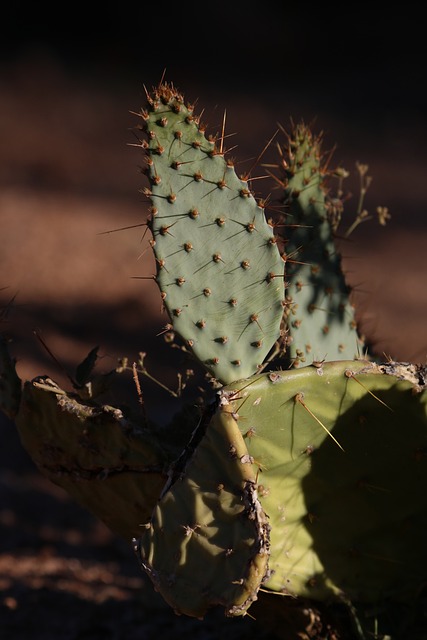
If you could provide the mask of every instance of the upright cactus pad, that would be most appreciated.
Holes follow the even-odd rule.
[[[363,344],[357,330],[354,308],[350,299],[350,290],[342,270],[341,256],[335,244],[332,227],[328,218],[328,196],[325,180],[327,172],[322,163],[321,137],[315,137],[306,125],[301,124],[294,127],[289,137],[287,149],[282,161],[282,174],[283,200],[285,208],[285,250],[287,258],[286,273],[288,284],[286,295],[286,306],[287,324],[290,341],[289,357],[293,366],[308,364],[315,360],[345,360],[360,356],[363,351]]]
[[[147,107],[141,113],[144,123],[145,139],[142,144],[146,155],[147,171],[150,187],[144,190],[152,203],[150,225],[157,268],[156,280],[174,328],[199,360],[218,381],[225,383],[253,374],[258,370],[280,334],[284,296],[284,263],[278,250],[272,228],[266,221],[263,208],[256,202],[246,181],[238,178],[231,162],[226,161],[221,143],[205,137],[204,130],[192,109],[172,86],[161,84],[148,98]]]

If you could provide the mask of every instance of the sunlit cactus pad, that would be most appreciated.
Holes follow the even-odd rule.
[[[289,371],[263,374],[220,391],[222,403],[229,412],[221,414],[227,422],[231,412],[258,470],[258,496],[271,524],[270,576],[265,586],[274,591],[326,600],[333,596],[342,596],[353,601],[378,602],[387,597],[411,598],[427,580],[427,547],[424,540],[427,527],[427,425],[426,368],[391,363],[378,365],[364,361],[327,362],[320,368],[311,366]]]
[[[166,479],[167,459],[167,447],[160,447],[154,436],[146,428],[131,421],[124,416],[121,410],[107,405],[95,405],[83,404],[75,394],[67,393],[48,377],[40,377],[24,383],[20,409],[15,419],[21,442],[43,474],[66,491],[80,504],[97,516],[113,531],[128,540],[139,533],[141,524],[147,522]]]
[[[272,227],[267,223],[263,209],[254,198],[247,182],[236,175],[233,165],[225,159],[222,139],[206,138],[204,129],[192,109],[172,86],[162,84],[149,95],[146,107],[142,112],[144,139],[141,144],[144,149],[150,187],[143,190],[152,203],[149,225],[152,232],[152,242],[157,268],[156,279],[175,330],[214,377],[224,383],[251,375],[258,370],[280,334],[284,295],[284,264],[278,249]]]

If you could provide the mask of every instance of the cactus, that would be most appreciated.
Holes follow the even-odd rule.
[[[23,386],[20,408],[15,420],[23,446],[31,453],[33,460],[43,474],[66,491],[78,502],[102,520],[112,531],[130,541],[135,535],[139,535],[141,524],[149,520],[159,494],[164,484],[168,467],[166,451],[144,425],[137,424],[125,416],[121,410],[107,405],[83,404],[75,394],[65,392],[54,382],[45,376],[26,382]]]
[[[423,497],[427,471],[423,458],[427,445],[425,388],[427,368],[391,363],[380,365],[364,360],[332,362],[291,371],[263,373],[218,390],[217,407],[195,454],[189,459],[184,473],[164,494],[136,547],[143,564],[158,590],[177,612],[200,616],[213,601],[224,604],[227,615],[243,614],[257,593],[247,589],[245,578],[230,571],[233,561],[241,567],[240,546],[247,543],[243,525],[249,512],[253,519],[251,545],[265,562],[255,570],[259,588],[317,600],[342,599],[376,602],[390,596],[414,597],[425,579],[426,552],[422,542],[427,519],[427,505]],[[226,600],[227,588],[237,584],[243,589],[242,605],[230,607]],[[216,557],[209,576],[197,574],[196,567],[209,552]],[[401,431],[402,418],[411,416],[411,434]],[[245,548],[246,572],[252,570],[252,557]],[[223,600],[213,595],[219,583]],[[405,477],[395,473],[398,466]]]
[[[359,358],[364,347],[335,241],[335,227],[320,140],[303,123],[292,129],[286,154],[279,148],[279,201],[285,205],[285,226],[266,219],[263,205],[251,194],[249,175],[239,179],[224,150],[223,137],[207,137],[199,118],[173,85],[162,83],[147,94],[147,103],[140,112],[145,171],[150,185],[142,190],[151,204],[148,224],[156,267],[155,280],[172,328],[186,350],[211,379],[205,406],[160,429],[144,417],[100,402],[93,390],[114,384],[117,371],[96,379],[91,371],[96,349],[81,364],[73,390],[66,392],[45,376],[21,385],[5,340],[0,341],[0,408],[15,420],[21,441],[42,472],[133,545],[139,563],[166,601],[178,613],[200,618],[219,605],[230,618],[246,615],[261,593],[286,595],[315,602],[348,602],[357,607],[412,601],[425,583],[427,560],[423,536],[427,523],[427,504],[423,493],[427,473],[426,366],[376,361],[369,355]]]
[[[290,341],[289,358],[293,367],[316,360],[352,359],[361,355],[364,349],[363,341],[358,331],[354,308],[350,299],[350,288],[342,271],[341,256],[334,240],[334,231],[329,211],[331,199],[325,183],[330,172],[322,156],[321,136],[315,136],[304,123],[298,123],[290,133],[286,151],[281,151],[280,166],[282,175],[278,177],[283,193],[282,197],[285,210],[285,247],[287,262],[286,316]]]
[[[237,177],[231,162],[225,160],[221,144],[205,137],[203,126],[178,91],[168,85],[161,85],[148,97],[147,108],[141,111],[146,138],[143,142],[150,186],[143,191],[152,201],[150,224],[157,269],[156,280],[174,328],[197,358],[216,379],[223,383],[246,377],[257,371],[280,334],[284,295],[284,264],[278,251],[273,230],[266,221],[263,209],[255,200],[246,181]]]
[[[427,448],[426,412],[427,406],[427,368],[391,363],[379,365],[366,360],[330,362],[283,373],[269,372],[220,390],[220,420],[233,420],[245,439],[249,455],[258,469],[258,496],[271,525],[269,569],[272,575],[264,582],[267,589],[320,600],[343,597],[353,601],[375,602],[394,596],[414,598],[425,580],[427,553],[422,541],[427,521],[427,503],[423,497],[427,474],[424,455]],[[405,420],[411,424],[411,429],[401,429]]]

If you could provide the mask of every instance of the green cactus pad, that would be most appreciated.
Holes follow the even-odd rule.
[[[15,420],[22,444],[42,473],[56,484],[60,486],[80,504],[102,520],[112,531],[128,540],[139,534],[140,526],[148,521],[166,478],[166,457],[150,432],[126,419],[120,410],[109,406],[85,406],[76,398],[61,389],[48,377],[39,377],[24,384],[20,410]]]
[[[286,220],[286,242],[285,249],[287,257],[286,272],[288,283],[285,312],[290,340],[289,356],[293,366],[309,364],[314,360],[343,360],[357,358],[364,353],[364,345],[358,333],[354,307],[350,299],[350,290],[342,270],[341,256],[336,246],[327,208],[328,194],[324,181],[328,171],[322,167],[321,138],[314,136],[306,125],[300,124],[291,132],[286,160],[283,164],[283,183]]]
[[[258,496],[271,524],[270,575],[264,586],[273,591],[321,600],[343,597],[354,602],[377,602],[386,598],[411,599],[427,581],[427,547],[424,540],[427,527],[427,419],[426,367],[393,363],[379,365],[365,361],[338,361],[325,364],[319,368],[312,366],[260,375],[220,390],[221,406],[227,408],[223,420],[229,421],[230,412],[245,439],[248,451],[258,467]]]
[[[150,188],[143,190],[152,203],[150,225],[153,237],[152,243],[157,267],[156,279],[174,328],[197,358],[219,382],[225,383],[251,375],[258,370],[280,334],[280,327],[283,315],[284,285],[284,267],[271,226],[267,223],[263,209],[255,200],[246,181],[238,178],[231,163],[225,160],[222,148],[212,139],[207,139],[198,119],[179,93],[169,85],[161,85],[148,98],[147,108],[141,112],[146,140],[142,144],[145,150]]]
[[[226,616],[243,616],[257,596],[258,591],[268,572],[269,542],[269,525],[256,494],[256,471],[232,414],[225,412],[213,418],[206,433],[182,472],[165,492],[154,511],[152,519],[135,545],[135,551],[156,589],[177,613],[202,618],[209,609],[215,606],[224,607]]]

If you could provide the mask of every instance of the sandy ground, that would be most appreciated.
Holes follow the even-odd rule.
[[[46,372],[61,384],[94,345],[100,345],[102,368],[113,368],[119,356],[135,357],[139,351],[147,351],[150,365],[157,376],[174,385],[175,375],[159,333],[166,321],[154,281],[137,277],[152,275],[154,267],[143,226],[114,233],[105,232],[144,223],[148,207],[138,191],[144,182],[138,172],[139,152],[127,145],[133,141],[131,129],[137,121],[128,111],[138,109],[143,98],[141,87],[111,91],[103,87],[93,88],[63,74],[55,65],[31,69],[6,69],[0,77],[0,303],[5,304],[15,298],[4,328],[12,337],[19,375],[25,380]],[[39,475],[20,443],[12,423],[2,419],[0,427],[0,633],[1,640],[38,639],[152,638],[153,624],[158,639],[172,637],[214,638],[227,629],[233,638],[262,637],[262,629],[253,627],[252,620],[233,621],[226,627],[219,615],[202,622],[177,617],[150,591],[129,548]],[[338,156],[349,164],[358,159],[368,163],[374,178],[369,194],[369,207],[388,206],[393,217],[386,228],[366,222],[343,247],[344,265],[355,288],[356,307],[362,328],[377,350],[399,361],[426,362],[427,266],[426,184],[427,158],[408,153],[406,164],[399,161],[406,142],[389,138],[382,152],[372,148],[367,138],[363,158],[351,156],[363,147],[351,146],[360,135],[355,130]],[[270,125],[281,116],[255,100],[240,118],[240,97],[231,95],[227,107],[229,130],[238,132],[238,154],[244,159],[257,156],[272,133]],[[148,407],[155,419],[167,419],[174,408],[162,392],[150,388]],[[221,122],[222,113],[207,94],[205,102],[215,126]],[[51,359],[34,333],[41,335],[62,366]],[[325,114],[325,128],[333,130],[333,118]],[[336,135],[346,131],[347,123],[337,122]],[[261,121],[254,134],[253,120]]]

